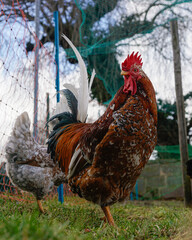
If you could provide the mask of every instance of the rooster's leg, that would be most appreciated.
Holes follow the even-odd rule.
[[[44,208],[43,210],[42,204],[40,200],[37,200],[37,202],[39,209],[41,213],[44,213]]]
[[[109,224],[110,225],[115,226],[113,218],[111,214],[109,206],[105,206],[107,207],[101,207]]]

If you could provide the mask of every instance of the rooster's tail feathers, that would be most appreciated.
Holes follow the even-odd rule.
[[[56,114],[48,120],[47,124],[50,123],[52,124],[50,125],[54,125],[53,129],[50,134],[49,137],[47,144],[48,144],[48,153],[52,152],[51,153],[51,156],[54,160],[55,156],[55,150],[58,140],[59,136],[71,125],[69,124],[78,123],[77,116],[77,99],[75,95],[72,91],[68,89],[65,89],[60,91],[61,97],[61,101],[57,104],[56,109]]]
[[[92,85],[94,78],[96,74],[95,69],[93,69],[90,81],[89,86],[89,88],[88,92],[89,90],[89,96],[90,94]]]
[[[76,97],[71,90],[67,89],[66,89],[59,91],[61,95],[61,99],[60,102],[57,103],[56,108],[55,115],[50,118],[47,123],[47,124],[51,122],[54,126],[53,129],[54,130],[58,129],[58,128],[69,124],[78,122],[77,117],[77,99]]]
[[[88,102],[92,84],[95,76],[95,70],[93,69],[89,85],[88,87],[88,76],[86,67],[84,62],[80,54],[76,48],[70,40],[63,34],[62,33],[62,37],[66,40],[73,50],[78,60],[80,68],[80,78],[79,85],[80,87],[77,91],[76,87],[71,84],[67,83],[63,85],[66,89],[59,91],[61,95],[60,103],[59,101],[56,105],[55,116],[52,117],[47,123],[51,122],[50,126],[57,125],[58,121],[56,121],[57,118],[60,122],[62,118],[62,122],[63,121],[65,116],[71,121],[68,123],[72,123],[71,120],[76,120],[73,122],[85,122],[87,117],[88,106]],[[70,119],[69,119],[69,115],[71,115]],[[51,121],[55,119],[55,121]]]
[[[82,58],[76,47],[73,44],[63,33],[62,36],[68,43],[73,50],[77,58],[79,64],[80,70],[80,78],[79,85],[80,87],[78,92],[75,88],[75,87],[70,84],[65,84],[65,87],[69,89],[75,96],[77,99],[77,120],[81,122],[85,122],[86,121],[88,108],[89,95],[92,83],[95,76],[95,71],[94,69],[91,78],[89,87],[88,85],[88,75],[85,63]]]
[[[75,118],[77,118],[77,99],[76,97],[71,90],[67,89],[64,89],[59,92],[66,98],[67,104],[70,110],[70,111]]]
[[[88,108],[88,101],[92,83],[95,76],[95,71],[94,69],[91,77],[89,87],[88,84],[88,76],[86,67],[84,62],[80,54],[76,48],[70,40],[62,33],[62,36],[68,43],[73,50],[76,56],[79,63],[80,71],[80,79],[79,84],[80,88],[77,90],[74,85],[68,84],[63,85],[66,89],[60,91],[61,97],[60,102],[56,106],[55,115],[49,119],[48,123],[50,122],[53,127],[54,124],[53,130],[49,136],[48,142],[48,153],[51,152],[51,156],[54,160],[55,156],[55,151],[59,138],[71,124],[80,122],[84,123],[86,121]]]

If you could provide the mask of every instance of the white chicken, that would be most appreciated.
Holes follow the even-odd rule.
[[[26,111],[17,118],[12,132],[10,136],[6,145],[7,173],[12,183],[16,186],[22,190],[32,193],[36,198],[40,212],[44,212],[41,202],[42,198],[46,195],[52,190],[54,186],[58,186],[63,183],[66,182],[65,175],[59,168],[58,165],[51,160],[50,154],[47,153],[47,146],[42,145],[38,144],[32,136],[30,129],[30,120]]]

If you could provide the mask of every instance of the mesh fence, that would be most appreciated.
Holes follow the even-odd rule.
[[[174,159],[179,160],[180,158],[180,152],[179,145],[175,145],[173,146],[156,146],[157,155],[158,159]],[[190,145],[188,145],[188,152],[189,158],[192,158],[192,146]]]
[[[4,160],[4,144],[9,135],[17,116],[27,110],[32,121],[32,129],[33,127],[33,119],[37,109],[34,111],[34,92],[34,81],[36,73],[35,72],[34,67],[36,63],[35,50],[39,41],[27,21],[25,14],[22,10],[19,2],[12,2],[12,6],[10,7],[8,16],[4,11],[6,7],[1,0],[1,15],[0,30],[1,28],[0,37],[1,41],[0,46],[0,76],[1,74],[0,82],[1,86],[0,99],[1,114],[0,123],[1,144],[0,147],[1,161]],[[48,50],[42,45],[40,51],[39,74],[38,101],[38,136],[35,136],[40,143],[43,143],[45,139],[45,134],[44,125],[47,119],[47,93],[49,93],[51,98],[55,92],[54,86],[55,68],[54,59]],[[35,45],[35,46],[32,52],[27,52],[26,47],[27,38],[31,38]]]
[[[34,26],[27,20],[24,12],[22,9],[19,1],[12,1],[10,5],[7,5],[5,1],[0,1],[1,6],[0,25],[0,107],[1,114],[0,121],[0,163],[5,161],[5,144],[15,122],[17,116],[21,114],[22,112],[27,111],[30,117],[32,125],[30,130],[33,131],[34,127],[34,116],[37,115],[38,117],[37,125],[38,133],[35,138],[40,144],[44,144],[48,133],[45,128],[45,124],[50,113],[52,113],[56,102],[55,91],[55,79],[57,68],[54,59],[54,44],[48,44],[48,46],[41,45],[34,32]],[[27,199],[31,201],[35,199],[30,195],[18,190],[15,186],[12,185],[6,174],[4,164],[2,163],[0,167],[0,191],[1,197],[7,197],[9,192],[9,198],[13,199],[22,200]],[[35,56],[35,52],[38,44],[40,45],[39,56],[38,88],[36,87],[35,82],[37,72],[35,72],[35,65],[37,60]],[[34,46],[32,51],[27,51],[27,43],[29,40],[33,42]],[[64,184],[64,192],[68,195],[72,194]],[[35,86],[36,88],[38,98],[35,99],[34,94]],[[56,187],[53,192],[48,196],[51,197],[56,194]],[[37,108],[34,110],[34,104],[37,100]]]
[[[5,144],[15,121],[16,117],[24,111],[28,112],[32,123],[31,130],[33,131],[35,113],[38,117],[37,127],[39,132],[35,137],[39,143],[45,143],[47,132],[44,127],[49,114],[53,112],[56,101],[55,92],[55,80],[57,69],[54,59],[54,30],[53,11],[58,10],[60,15],[59,22],[60,33],[66,34],[77,47],[87,64],[89,74],[94,67],[96,71],[96,78],[93,84],[92,95],[102,102],[108,103],[123,83],[123,79],[120,75],[120,64],[129,53],[135,50],[140,52],[143,58],[143,68],[153,83],[157,92],[157,97],[167,99],[171,102],[175,102],[174,79],[171,43],[171,37],[169,24],[172,19],[178,19],[179,25],[182,63],[184,71],[182,71],[184,95],[192,90],[192,85],[188,79],[191,74],[191,56],[192,4],[192,0],[150,1],[127,1],[119,0],[103,1],[99,0],[49,1],[41,1],[40,18],[40,36],[38,40],[35,34],[34,12],[35,6],[34,1],[16,1],[0,0],[1,11],[0,18],[0,110],[1,114],[0,123],[0,162],[5,161]],[[60,39],[60,76],[61,86],[67,82],[76,84],[79,71],[74,54],[66,43]],[[157,146],[154,155],[154,159],[158,158],[165,159],[169,158],[179,160],[179,145],[173,146]],[[19,194],[17,190],[10,183],[6,176],[2,174],[1,183],[1,189]],[[40,45],[39,56],[39,69],[38,73],[39,81],[38,89],[35,88],[35,67],[37,60],[34,55],[38,45]],[[191,112],[192,102],[190,98],[186,103],[187,125],[191,119]],[[34,110],[35,99],[34,94],[35,89],[38,92],[38,108]],[[189,144],[189,157],[192,158],[192,150]]]

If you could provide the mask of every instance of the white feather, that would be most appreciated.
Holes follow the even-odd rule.
[[[87,117],[88,105],[88,99],[89,95],[88,88],[88,76],[86,67],[84,62],[80,54],[76,48],[70,40],[63,34],[62,33],[62,37],[66,40],[73,50],[78,60],[80,69],[80,87],[78,95],[78,105],[77,120],[79,120],[84,123]]]
[[[78,158],[81,156],[79,156],[81,152],[80,147],[78,150],[79,145],[78,145],[75,150],[75,152],[74,152],[69,165],[68,175],[67,177],[68,179],[73,175],[75,170],[75,165],[76,167],[81,158]]]
[[[95,69],[93,69],[90,81],[89,86],[89,96],[90,94],[92,85],[94,78],[96,74]]]

